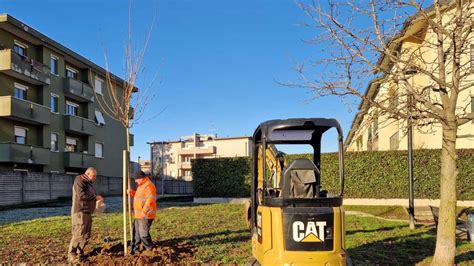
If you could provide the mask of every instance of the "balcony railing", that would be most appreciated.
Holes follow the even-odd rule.
[[[50,108],[28,101],[16,98],[12,96],[0,96],[0,117],[3,117],[15,120],[32,124],[50,124],[50,114],[51,116]]]
[[[192,168],[191,162],[181,162],[178,164],[178,168],[180,169],[189,170]]]
[[[203,154],[215,154],[216,152],[216,147],[214,146],[207,146],[203,147],[196,147],[182,148],[178,149],[178,154],[180,155],[184,155]]]
[[[74,152],[65,152],[64,155],[64,163],[65,167],[80,168],[95,167],[96,165],[96,159],[93,155],[84,153]]]
[[[85,83],[78,80],[76,80],[72,78],[64,78],[64,91],[67,96],[78,101],[83,102],[93,102],[94,100],[94,92],[92,88],[92,87]]]
[[[14,52],[10,49],[5,49],[0,51],[0,71],[17,78],[36,85],[48,85],[51,83],[50,78],[50,70],[41,63],[37,61],[21,55]]]
[[[94,121],[84,118],[78,116],[70,115],[65,115],[64,118],[64,129],[65,131],[81,135],[94,135],[96,130],[96,126]]]
[[[27,164],[44,165],[50,164],[50,150],[46,148],[33,146],[29,145],[25,145],[14,143],[0,143],[0,162],[6,162]]]

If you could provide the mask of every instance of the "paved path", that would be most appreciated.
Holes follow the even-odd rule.
[[[0,225],[10,223],[30,220],[54,216],[59,216],[70,215],[71,209],[71,202],[65,202],[63,203],[56,203],[46,204],[45,206],[28,208],[23,208],[0,211]],[[108,197],[104,200],[106,200],[107,207],[106,212],[116,212],[122,210],[122,197]]]
[[[348,215],[352,215],[364,217],[370,217],[379,219],[388,221],[403,222],[408,222],[407,220],[399,219],[386,218],[378,216],[377,216],[367,213],[359,211],[345,211],[345,214]]]
[[[0,211],[0,225],[36,219],[55,216],[61,216],[70,215],[71,207],[71,201],[66,202],[56,203],[51,203],[36,207],[24,208],[20,208]],[[117,212],[122,212],[122,196],[116,196],[114,197],[105,197],[106,209],[106,213]],[[159,203],[158,206],[159,209],[168,208],[172,206],[175,208],[192,204],[191,202],[173,202],[173,198],[182,198],[183,195],[168,195],[158,195],[158,199],[166,198],[169,199],[167,202]],[[188,194],[183,196],[189,196]]]

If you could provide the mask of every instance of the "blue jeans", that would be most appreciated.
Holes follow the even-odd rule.
[[[139,251],[140,243],[144,243],[143,244],[146,250],[151,250],[154,246],[150,233],[149,233],[151,225],[152,225],[153,219],[135,219],[133,227],[133,235],[132,244],[131,248],[133,252],[137,252]]]

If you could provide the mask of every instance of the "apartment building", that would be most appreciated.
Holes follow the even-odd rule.
[[[362,100],[359,106],[359,111],[353,121],[344,145],[348,151],[407,150],[407,120],[395,120],[387,115],[377,115],[378,109],[371,106],[368,100]],[[435,34],[428,29],[428,22],[420,16],[419,20],[417,16],[411,17],[409,23],[405,23],[398,40],[389,42],[389,48],[398,53],[400,58],[407,57],[412,58],[413,61],[418,60],[423,69],[436,69],[436,65],[429,62],[436,62],[437,55]],[[383,105],[383,99],[392,99],[386,102],[390,108],[409,108],[407,90],[402,87],[394,85],[394,80],[387,74],[370,81],[366,89],[365,97]],[[438,123],[428,123],[420,125],[415,123],[413,130],[413,149],[440,149],[442,145],[442,126]],[[415,70],[410,73],[406,72],[410,86],[419,93],[423,90],[425,94],[429,95],[430,102],[441,102],[436,93],[436,88],[432,87],[433,82],[425,75]],[[474,120],[458,127],[458,138],[456,144],[456,149],[474,149]],[[459,92],[457,104],[457,111],[465,113],[474,112],[474,86]],[[474,43],[471,41],[463,52],[462,59],[467,68],[462,70],[471,72],[474,68]],[[387,56],[382,56],[378,62],[380,68],[390,68],[390,61]],[[443,15],[448,19],[452,14],[453,10],[448,7]],[[393,74],[395,67],[391,66]],[[416,53],[421,54],[415,58]],[[405,95],[399,97],[395,95]]]
[[[140,170],[146,173],[151,173],[151,160],[139,160],[138,162]]]
[[[3,13],[0,17],[0,170],[13,170],[70,173],[79,173],[89,166],[96,167],[100,175],[113,176],[120,176],[122,171],[122,151],[126,144],[126,134],[122,125],[105,115],[98,103],[96,97],[109,97],[105,82],[105,70],[97,65],[9,15]],[[113,75],[118,90],[124,81]],[[114,132],[113,137],[106,132]]]
[[[163,175],[165,179],[177,179],[192,180],[192,171],[191,160],[199,158],[241,157],[250,155],[251,137],[244,136],[242,137],[231,137],[219,138],[215,135],[201,135],[196,133],[191,136],[186,136],[174,141],[159,141],[150,143],[151,153],[151,168],[154,175],[159,174]]]

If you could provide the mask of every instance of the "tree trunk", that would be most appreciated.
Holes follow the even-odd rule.
[[[457,162],[458,158],[456,148],[456,142],[457,124],[452,122],[447,124],[443,124],[443,133],[441,159],[440,193],[439,219],[438,223],[435,254],[432,265],[454,265],[455,260],[456,238],[456,204],[457,200],[456,189],[456,181],[458,174]]]

